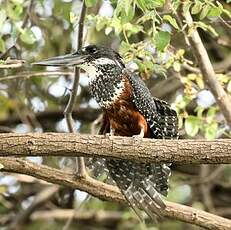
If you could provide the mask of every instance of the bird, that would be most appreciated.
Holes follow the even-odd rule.
[[[162,139],[173,139],[178,137],[178,119],[176,111],[166,102],[157,98],[152,96],[148,88],[139,75],[130,71],[125,65],[123,59],[119,53],[110,48],[97,45],[88,45],[80,49],[76,52],[62,56],[52,57],[48,59],[34,63],[37,65],[69,67],[78,67],[84,70],[89,77],[89,90],[91,95],[98,103],[102,109],[103,113],[103,119],[101,128],[99,133],[111,136],[125,136],[132,137],[139,140],[143,138]],[[143,219],[141,215],[141,209],[151,218],[155,220],[157,216],[161,216],[162,211],[167,207],[161,195],[167,196],[169,179],[171,172],[169,164],[161,163],[141,163],[129,160],[119,159],[102,159],[96,162],[97,167],[102,163],[107,169],[111,177],[118,187],[132,209],[133,209],[140,219]],[[100,172],[99,167],[95,172]]]

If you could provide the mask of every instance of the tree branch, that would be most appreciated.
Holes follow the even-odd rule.
[[[86,177],[78,178],[73,174],[63,172],[63,171],[56,169],[43,165],[38,165],[34,163],[24,160],[16,158],[0,157],[0,161],[3,167],[0,171],[9,172],[20,173],[32,176],[44,180],[48,182],[81,190],[89,193],[90,194],[103,200],[113,201],[123,203],[125,202],[125,200],[119,191],[115,186],[108,185],[104,183],[95,180],[86,175]],[[163,212],[164,216],[167,217],[190,223],[209,229],[221,229],[226,230],[230,229],[231,224],[231,220],[226,219],[206,212],[182,205],[171,202],[165,201],[167,208]]]
[[[79,120],[79,121],[92,122],[99,116],[101,112],[100,109],[86,108],[77,108],[73,110],[73,118]],[[49,120],[49,122],[56,122],[62,119],[63,118],[63,114],[61,110],[57,109],[52,109],[41,112],[34,113],[37,120],[41,123],[42,123],[45,121]],[[11,115],[7,117],[8,118],[1,120],[0,118],[0,126],[12,126],[22,122],[17,114],[11,114]]]
[[[74,75],[73,72],[69,71],[46,71],[38,72],[26,71],[21,73],[20,73],[16,75],[10,75],[3,77],[0,78],[0,82],[4,81],[20,79],[28,79],[32,77],[46,77],[68,76],[72,76]],[[0,68],[4,68],[2,66],[0,63]],[[19,66],[17,67],[21,67],[23,63]],[[7,68],[12,68],[11,66]],[[20,61],[22,61],[21,59]]]
[[[216,164],[223,163],[231,163],[231,139],[221,139],[212,141],[206,140],[165,140],[149,139],[145,138],[138,141],[131,137],[123,137],[117,136],[108,138],[98,135],[79,135],[68,133],[45,133],[41,134],[37,133],[20,134],[12,133],[2,133],[0,136],[0,156],[70,156],[99,157],[108,158],[127,159],[142,162],[171,162],[183,164],[196,163]]]
[[[189,41],[193,49],[192,50],[198,61],[199,65],[199,67],[203,76],[204,80],[208,85],[211,91],[215,97],[217,103],[221,110],[228,125],[231,127],[231,99],[230,97],[225,91],[219,82],[217,78],[207,52],[196,29],[194,29],[192,33],[191,33],[189,37]],[[188,24],[189,28],[193,28],[194,26],[193,20],[189,12],[189,11],[183,15],[187,24]]]
[[[114,211],[95,211],[79,212],[75,212],[75,210],[71,209],[55,209],[53,210],[45,211],[43,210],[34,212],[31,217],[32,220],[43,220],[47,221],[51,219],[62,220],[66,220],[73,217],[76,220],[81,221],[85,221],[89,223],[89,221],[94,224],[96,223],[100,223],[105,222],[114,224],[114,223],[119,221],[123,219],[123,214],[122,212]]]
[[[59,186],[54,185],[52,186],[47,186],[36,195],[32,203],[27,208],[20,211],[16,217],[15,216],[13,222],[10,226],[10,229],[15,229],[19,230],[24,228],[25,227],[24,225],[30,218],[31,214],[35,211],[50,199],[55,196],[59,189]]]
[[[25,62],[24,60],[14,59],[9,59],[11,58],[7,59],[4,63],[5,64],[0,64],[0,69],[15,68],[19,68],[23,66]],[[1,77],[0,79],[2,79]]]

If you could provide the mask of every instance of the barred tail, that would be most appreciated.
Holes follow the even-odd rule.
[[[165,209],[165,205],[161,198],[160,193],[166,195],[168,187],[167,182],[168,184],[169,169],[167,166],[151,164],[137,163],[131,161],[117,160],[107,160],[106,163],[112,178],[114,179],[117,185],[131,206],[138,216],[142,219],[140,215],[140,209],[146,212],[148,216],[155,220],[157,216],[161,216],[161,210]]]
[[[167,164],[151,164],[150,166],[151,172],[149,177],[150,179],[155,185],[156,190],[161,194],[165,196],[167,196],[169,187],[168,186],[169,182],[169,178],[171,174],[171,171]]]
[[[102,181],[106,183],[111,185],[115,185],[115,182],[111,176],[108,169],[106,165],[106,159],[102,158],[87,158],[89,159],[85,162],[87,167],[90,171],[90,175],[94,178]]]

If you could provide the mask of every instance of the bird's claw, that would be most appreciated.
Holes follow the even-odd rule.
[[[105,133],[105,138],[109,139],[110,141],[112,139],[113,135],[112,133]]]
[[[142,142],[143,136],[141,135],[133,135],[132,137],[135,143],[137,142],[140,143]]]

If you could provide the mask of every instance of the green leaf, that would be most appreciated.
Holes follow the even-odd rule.
[[[75,12],[70,12],[69,17],[70,21],[72,24],[76,22],[78,17],[73,13]]]
[[[113,29],[111,28],[113,27],[107,27],[105,30],[105,35],[106,35],[110,34]]]
[[[183,96],[181,100],[178,102],[178,106],[180,109],[184,109],[191,101],[191,100],[188,96],[184,95],[186,96]]]
[[[1,37],[0,40],[0,52],[4,52],[5,50],[5,43],[3,39]]]
[[[213,122],[215,116],[217,111],[217,108],[213,106],[211,107],[210,107],[207,113],[207,117],[206,118],[208,124],[209,122],[209,124]]]
[[[192,137],[196,135],[198,133],[201,123],[200,119],[195,116],[188,116],[185,121],[185,130],[188,135]]]
[[[135,7],[132,7],[135,5],[132,2],[132,0],[118,0],[117,3],[116,7],[114,11],[114,17],[120,18],[122,24],[130,21],[134,17],[135,11]]]
[[[173,63],[173,68],[176,72],[180,72],[181,68],[181,67],[180,63],[176,61],[176,62]]]
[[[125,11],[125,2],[122,0],[118,0],[117,3],[116,7],[114,11],[114,16],[120,17],[119,16],[124,9]]]
[[[201,22],[197,22],[195,23],[197,27],[199,27],[204,30],[207,31],[211,32],[216,38],[218,35],[218,34],[215,29],[211,26],[204,23],[205,22],[199,21]]]
[[[7,14],[11,19],[16,20],[20,20],[20,17],[23,12],[23,4],[15,4],[9,1],[8,5],[7,3],[7,9],[6,7],[7,13]]]
[[[121,21],[119,19],[115,18],[114,17],[111,21],[111,22],[109,26],[113,27],[115,31],[115,34],[118,35],[119,35],[122,30],[122,28]]]
[[[202,10],[200,16],[200,20],[204,19],[208,14],[208,13],[211,8],[211,6],[210,5],[206,5]]]
[[[85,0],[85,3],[87,7],[91,7],[95,5],[96,4],[96,0]]]
[[[123,23],[125,23],[130,22],[133,18],[135,14],[135,9],[131,4],[130,7],[127,9],[127,13],[126,11],[122,11],[122,15],[121,15]]]
[[[124,0],[124,6],[125,4],[124,10],[126,14],[126,16],[128,16],[131,9],[133,12],[132,5],[132,1],[130,0]]]
[[[213,7],[209,10],[209,14],[208,12],[207,17],[219,17],[222,13],[223,9],[220,7]]]
[[[165,20],[169,22],[175,29],[179,29],[179,27],[176,21],[177,20],[171,17],[173,16],[169,15],[164,15],[163,20]]]
[[[156,47],[159,51],[163,51],[167,46],[170,42],[171,37],[169,32],[165,31],[160,31],[156,34],[155,39],[155,43]]]
[[[149,10],[154,9],[159,7],[163,7],[165,3],[165,0],[145,0],[145,4],[146,6]]]
[[[146,7],[145,0],[136,0],[136,3],[137,5],[143,12],[146,11],[147,8]]]
[[[216,138],[217,128],[218,130],[218,124],[216,123],[211,123],[213,124],[206,125],[205,130],[205,138],[207,139],[211,139],[209,140]]]
[[[127,43],[124,41],[123,40],[120,46],[120,51],[119,49],[120,53],[124,54],[128,52],[129,52],[130,48],[131,50],[131,45]]]
[[[202,118],[203,113],[205,109],[204,107],[198,106],[197,106],[195,110],[196,113],[197,111],[197,116],[198,118]]]
[[[142,26],[136,25],[134,25],[128,22],[129,23],[127,23],[122,26],[124,32],[125,30],[128,34],[128,37],[132,35],[133,34],[135,34],[141,31],[143,31],[142,28],[143,30]]]
[[[104,17],[97,17],[96,24],[96,30],[99,31],[103,29],[108,23],[109,22],[108,18]]]
[[[202,7],[203,4],[199,1],[196,1],[196,2],[193,6],[191,10],[192,15],[193,14],[197,14],[201,11]]]
[[[20,39],[27,44],[31,45],[34,44],[35,40],[36,42],[36,39],[32,31],[28,28],[23,30],[22,31],[20,35]]]

